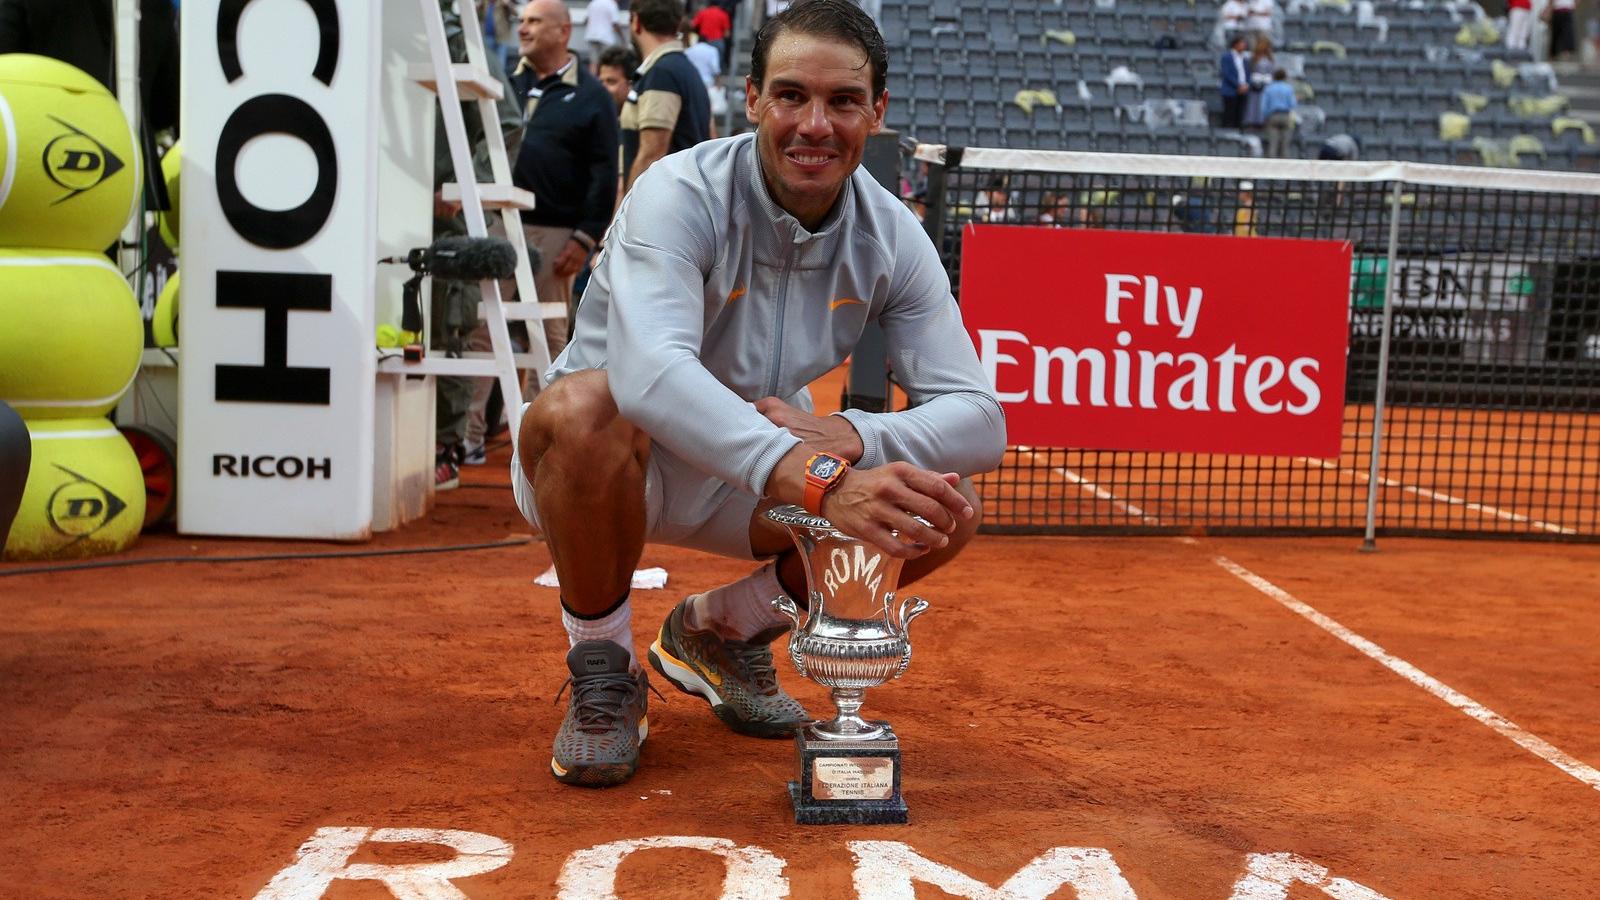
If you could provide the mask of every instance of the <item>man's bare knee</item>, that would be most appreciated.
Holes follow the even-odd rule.
[[[648,438],[620,415],[610,391],[606,373],[600,370],[589,370],[564,377],[547,386],[532,403],[523,418],[519,443],[525,467],[531,471],[546,454],[554,450],[591,454],[608,450],[625,450],[637,456],[648,446]]]

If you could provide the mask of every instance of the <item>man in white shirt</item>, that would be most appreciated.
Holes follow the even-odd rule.
[[[1227,0],[1221,6],[1219,14],[1225,40],[1231,40],[1233,36],[1243,30],[1248,13],[1248,7],[1244,0]]]
[[[684,52],[686,57],[693,63],[706,87],[711,106],[711,137],[718,137],[716,125],[717,118],[726,114],[728,107],[726,94],[720,82],[722,65],[721,54],[715,44],[702,38],[695,41]]]
[[[1244,23],[1244,30],[1251,34],[1253,40],[1258,40],[1262,37],[1271,37],[1275,7],[1275,0],[1248,0],[1247,5],[1248,14]]]
[[[600,55],[609,47],[619,43],[620,37],[621,14],[615,0],[591,0],[587,7],[585,29],[585,40],[589,48],[589,63],[592,71],[597,71]]]

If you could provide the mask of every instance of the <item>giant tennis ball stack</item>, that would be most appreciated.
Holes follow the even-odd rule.
[[[9,190],[0,178],[0,246],[102,251],[111,246],[132,214],[141,172],[133,135],[116,99],[92,77],[63,62],[28,54],[0,54],[0,173],[11,174]]]
[[[0,378],[0,394],[25,420],[105,416],[115,405],[137,372],[142,348],[142,321],[133,293],[115,266],[104,255],[43,250],[0,249]]]
[[[103,555],[123,551],[136,540],[144,520],[146,495],[142,470],[131,446],[109,419],[92,418],[27,420],[32,446],[32,461],[22,501],[3,552],[6,560],[64,559]]]
[[[159,228],[161,236],[171,250],[175,253],[179,250],[181,237],[179,208],[180,202],[180,175],[182,155],[181,141],[175,143],[163,156],[160,163],[161,172],[167,193],[170,208],[159,213]]]
[[[136,373],[142,346],[142,327],[137,301],[116,267],[103,256],[131,215],[139,178],[139,160],[131,131],[115,98],[90,76],[64,63],[30,54],[0,55],[0,395],[24,417],[32,439],[33,455],[22,503],[3,551],[6,559],[58,559],[118,552],[134,542],[142,525],[145,493],[141,469],[130,445],[104,416],[116,403]]]

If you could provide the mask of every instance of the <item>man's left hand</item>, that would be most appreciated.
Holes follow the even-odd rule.
[[[756,409],[771,422],[786,429],[799,438],[809,447],[835,454],[854,464],[859,462],[864,450],[860,436],[851,423],[842,416],[816,416],[805,412],[776,397],[767,397],[756,402]]]
[[[575,239],[569,239],[560,253],[552,263],[552,270],[555,276],[563,278],[576,275],[582,267],[588,256],[588,250],[583,244]]]

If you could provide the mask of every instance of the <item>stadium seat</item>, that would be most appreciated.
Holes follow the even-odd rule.
[[[1156,116],[1157,131],[1127,124],[1115,111],[1119,105],[1190,98],[1217,109],[1214,5],[1147,0],[1065,4],[1052,0],[960,0],[932,6],[888,0],[882,12],[886,35],[891,35],[890,124],[921,137],[936,133],[964,143],[994,140],[1008,146],[1129,148],[1134,152],[1234,155],[1254,153],[1254,144],[1235,137],[1171,133],[1172,118]],[[1496,63],[1516,75],[1517,91],[1537,99],[1538,74],[1526,55],[1488,46],[1459,47],[1455,41],[1460,15],[1428,0],[1373,0],[1367,18],[1387,20],[1387,42],[1374,42],[1380,28],[1360,25],[1355,3],[1312,2],[1280,4],[1282,35],[1277,62],[1312,91],[1302,99],[1302,124],[1295,138],[1295,155],[1314,158],[1321,135],[1347,130],[1365,142],[1363,157],[1390,156],[1477,165],[1484,155],[1466,142],[1444,142],[1436,137],[1440,112],[1463,110],[1457,96],[1465,91],[1485,96],[1488,106],[1472,115],[1471,135],[1505,143],[1523,133],[1542,142],[1544,166],[1595,170],[1598,154],[1575,129],[1558,135],[1550,127],[1552,109],[1520,117],[1507,108],[1508,89],[1495,86],[1490,71]],[[1052,90],[1062,105],[1025,113],[1012,101],[1021,90]],[[1108,85],[1105,80],[1120,65],[1138,74],[1138,81]],[[1160,35],[1175,38],[1177,44],[1157,51],[1151,43]],[[1516,155],[1525,164],[1542,159],[1532,150]],[[1071,32],[1070,44],[1045,35]]]

